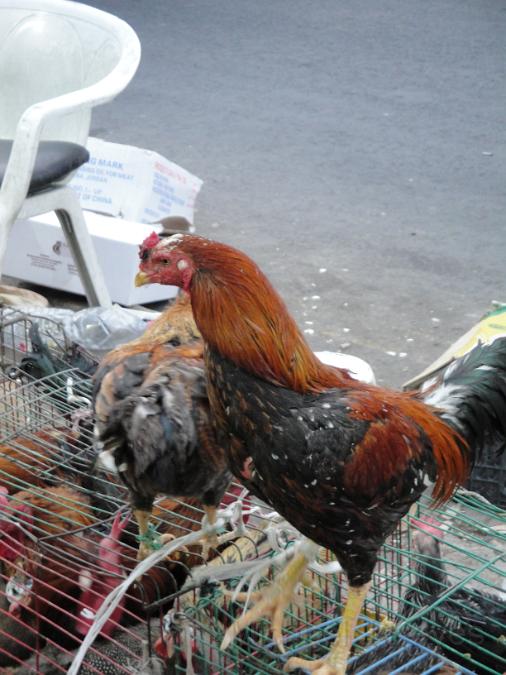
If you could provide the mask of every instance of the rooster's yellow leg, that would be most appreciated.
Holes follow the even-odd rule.
[[[318,675],[345,675],[348,660],[352,644],[356,624],[371,582],[358,587],[349,587],[348,596],[335,642],[327,656],[316,661],[311,661],[294,657],[287,660],[284,671],[289,672],[298,668],[304,669]]]
[[[243,531],[238,529],[237,527],[230,531],[218,536],[216,532],[210,531],[210,527],[216,524],[218,512],[216,507],[208,506],[204,506],[205,514],[202,523],[203,534],[202,541],[202,555],[204,560],[208,561],[209,552],[211,548],[217,549],[220,546],[231,540],[237,539],[240,535],[241,537]]]
[[[140,561],[150,555],[153,551],[147,542],[147,537],[149,522],[151,516],[151,512],[139,509],[132,511],[138,524],[139,536],[139,547],[137,555],[137,559]]]
[[[207,531],[216,523],[217,517],[217,508],[213,506],[204,506],[203,507],[205,514],[202,523],[202,528],[204,532],[202,540],[202,555],[204,560],[208,561],[209,552],[211,548],[216,548],[219,544],[217,533]]]
[[[295,589],[304,576],[309,560],[304,554],[298,553],[268,587],[256,595],[260,599],[258,603],[233,623],[226,632],[221,645],[222,650],[226,648],[245,627],[265,616],[270,616],[273,637],[280,651],[284,651],[282,640],[282,634],[283,614],[285,609],[290,603],[294,595]]]

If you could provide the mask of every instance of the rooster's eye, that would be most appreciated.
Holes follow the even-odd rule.
[[[165,259],[161,261],[161,264],[165,266],[166,266],[170,265],[171,261],[167,259]]]
[[[146,250],[143,250],[140,254],[141,261],[146,262],[149,256],[149,252],[146,248]]]

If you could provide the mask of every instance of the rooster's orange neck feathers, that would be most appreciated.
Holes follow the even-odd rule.
[[[280,297],[260,269],[245,255],[233,248],[196,237],[185,237],[180,246],[196,264],[190,288],[194,316],[199,329],[209,346],[248,372],[274,383],[300,392],[321,391],[327,388],[344,386],[350,382],[350,377],[346,371],[328,367],[321,363],[312,352]]]

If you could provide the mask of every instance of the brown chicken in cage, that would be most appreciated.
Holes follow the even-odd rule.
[[[119,512],[114,519],[109,533],[93,544],[92,566],[82,568],[80,578],[82,592],[79,601],[80,609],[75,628],[81,636],[86,634],[105,598],[137,564],[132,533],[127,527],[129,522],[129,515]],[[202,563],[202,557],[196,547],[177,552],[160,564],[151,568],[143,577],[141,581],[132,586],[128,595],[119,605],[101,630],[101,635],[110,636],[119,624],[127,625],[144,617],[145,613],[144,609],[153,603],[159,603],[162,608],[164,599],[169,602],[170,597],[180,588],[192,567]],[[196,517],[198,502],[177,502],[167,499],[162,499],[153,508],[153,520],[161,535],[177,536],[200,527],[199,521]]]
[[[2,568],[0,587],[0,668],[15,665],[33,656],[65,663],[64,652],[75,647],[87,631],[105,598],[137,564],[136,555],[137,541],[125,509],[121,507],[124,490],[115,480],[96,482],[93,489],[83,468],[90,455],[91,444],[88,438],[68,429],[69,421],[66,416],[67,407],[54,404],[67,395],[58,383],[58,388],[40,410],[41,395],[31,396],[30,385],[25,385],[15,396],[26,416],[17,436],[8,440],[0,457],[0,531],[0,561]],[[154,567],[132,586],[116,612],[102,630],[97,650],[115,641],[124,642],[132,630],[143,636],[147,610],[152,604],[164,611],[194,565],[202,563],[199,546],[181,551]],[[153,522],[161,536],[175,537],[201,527],[201,501],[195,500],[177,501],[163,498],[154,504]],[[158,355],[174,349],[177,344],[194,340],[198,337],[187,303],[179,302],[170,309],[175,325],[172,336],[155,321],[148,329],[154,367]],[[120,369],[125,349],[114,350],[101,366],[106,369]],[[128,346],[126,351],[132,356],[145,350],[147,343],[145,337]],[[127,660],[142,647],[140,637],[135,647],[124,655]],[[44,427],[34,431],[36,423]]]
[[[0,587],[0,667],[13,665],[42,650],[46,644],[56,648],[60,659],[65,650],[75,648],[86,633],[105,598],[137,564],[135,538],[128,528],[129,515],[125,510],[119,511],[111,524],[98,520],[87,497],[77,488],[60,485],[34,488],[9,495],[4,487],[0,493],[0,561],[2,565],[2,580]],[[172,596],[182,585],[192,566],[203,561],[196,547],[181,551],[153,568],[132,587],[101,631],[102,639],[114,638],[121,641],[126,626],[133,626],[146,620],[146,609],[153,603],[157,603],[161,610],[170,605]],[[161,533],[176,536],[200,527],[198,502],[177,502],[163,498],[154,506],[153,517]]]
[[[78,597],[80,593],[78,560],[85,555],[88,549],[88,543],[79,530],[89,527],[96,521],[88,499],[74,487],[60,486],[36,487],[9,495],[4,487],[0,496],[1,521],[0,560],[2,564],[4,585],[2,616],[0,620],[4,644],[11,637],[9,649],[6,643],[0,656],[0,664],[13,659],[11,654],[22,652],[24,658],[30,655],[30,649],[22,650],[17,640],[18,623],[30,639],[26,641],[32,648],[39,647],[48,638],[63,645],[72,644],[72,633],[67,629],[68,619],[76,610]],[[58,537],[58,545],[55,549],[45,548],[42,543],[46,537]]]
[[[216,442],[212,427],[205,384],[202,346],[188,300],[183,295],[151,325],[143,336],[114,350],[103,360],[95,377],[94,406],[96,417],[96,434],[103,449],[99,457],[101,466],[118,474],[128,487],[140,535],[139,558],[151,553],[153,541],[148,525],[154,498],[158,494],[188,498],[198,498],[203,505],[206,515],[205,523],[214,524],[216,510],[231,479],[225,460],[223,449]],[[218,541],[211,533],[207,539],[206,551]]]
[[[6,488],[10,491],[43,484],[47,479],[43,472],[54,471],[63,458],[64,454],[63,444],[66,442],[67,432],[53,428],[47,428],[14,437],[7,443],[0,445],[0,486]]]

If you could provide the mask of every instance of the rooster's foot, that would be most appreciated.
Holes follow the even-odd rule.
[[[345,675],[347,664],[351,649],[357,619],[361,610],[371,582],[359,586],[349,587],[348,596],[335,641],[326,657],[322,659],[315,661],[291,657],[287,662],[284,669],[286,673],[299,668],[304,669],[317,675]]]
[[[204,516],[202,520],[202,526],[203,536],[201,540],[202,542],[202,550],[201,554],[204,560],[207,561],[209,557],[210,550],[215,549],[223,543],[228,540],[227,535],[222,535],[224,536],[219,538],[214,528],[217,518],[217,509],[213,506],[204,505]]]
[[[287,662],[284,668],[284,672],[291,672],[294,670],[301,669],[315,674],[316,675],[345,675],[346,671],[346,667],[333,666],[327,663],[327,659],[325,658],[313,661],[296,657],[292,657]]]
[[[141,561],[150,555],[161,546],[161,537],[159,537],[154,527],[149,523],[141,534],[141,527],[139,527],[140,532],[139,535],[139,546],[137,556],[138,561]]]
[[[205,534],[200,541],[201,541],[202,549],[201,553],[203,560],[207,562],[209,558],[209,554],[211,549],[216,549],[219,545],[219,539],[216,533]]]
[[[149,544],[142,542],[141,542],[138,549],[137,554],[137,559],[139,562],[143,560],[149,556],[153,551],[154,550]]]
[[[388,617],[384,617],[381,621],[380,623],[379,630],[381,633],[389,633],[394,631],[396,627],[396,625],[392,620],[387,618]]]
[[[134,516],[138,524],[139,534],[139,546],[137,554],[137,560],[141,561],[150,555],[153,551],[153,531],[149,524],[149,520],[151,516],[151,510],[139,509],[133,509]]]
[[[153,537],[145,538],[148,540],[140,542],[137,556],[138,561],[144,560],[144,559],[167,543],[176,539],[175,535],[168,533],[159,535],[156,539]],[[183,555],[187,555],[189,552],[186,546],[181,546],[180,548],[170,554],[169,559],[174,560],[179,560]]]
[[[297,586],[303,577],[309,560],[303,555],[297,554],[267,588],[254,595],[258,601],[256,605],[234,622],[227,630],[222,642],[221,648],[225,649],[244,628],[263,617],[271,617],[272,636],[280,651],[284,652],[282,637],[283,613],[292,600]]]

